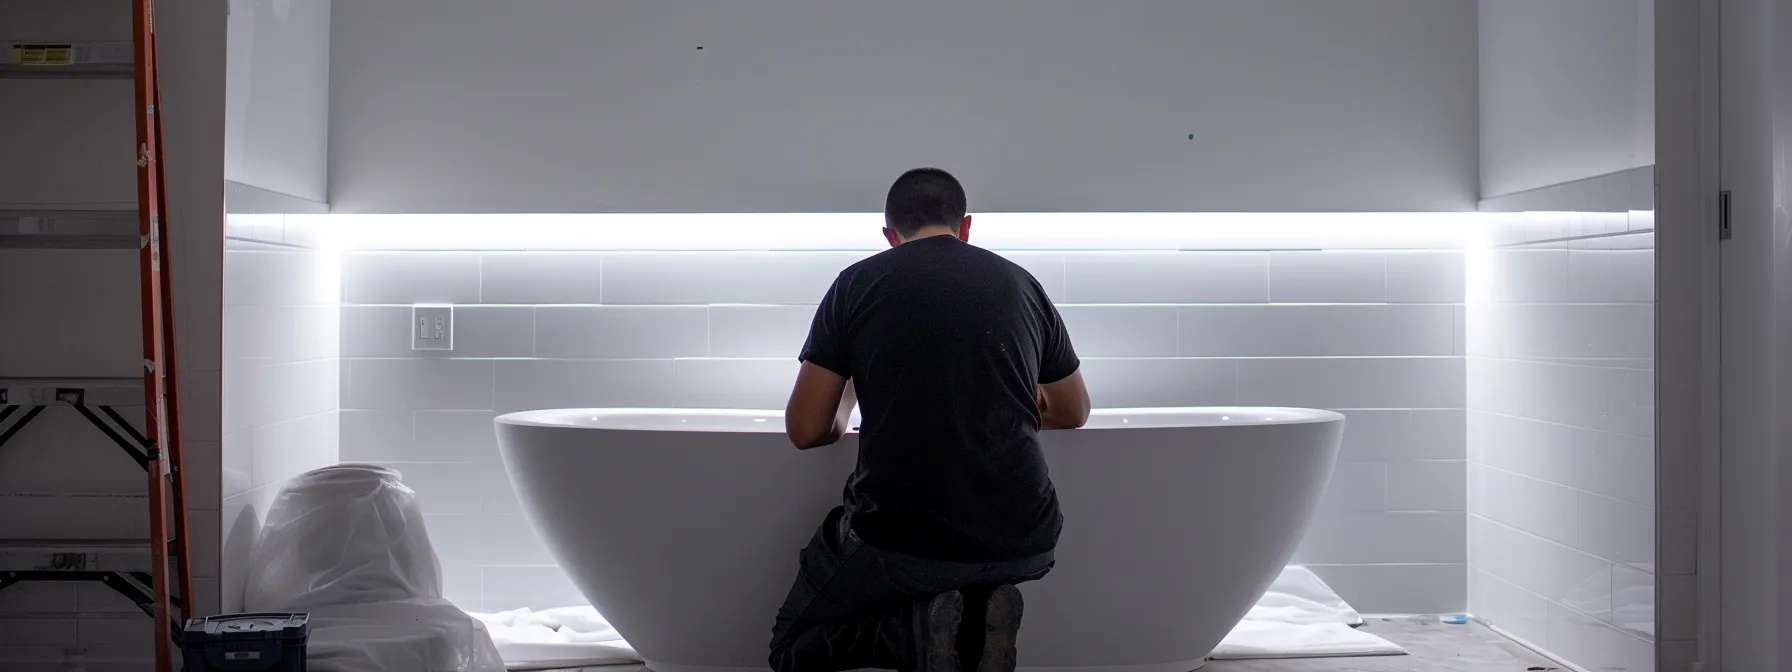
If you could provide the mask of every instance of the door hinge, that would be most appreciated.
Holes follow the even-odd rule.
[[[1719,191],[1718,236],[1720,240],[1727,240],[1732,238],[1731,210],[1731,192],[1727,190]]]

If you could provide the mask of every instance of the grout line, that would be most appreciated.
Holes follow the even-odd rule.
[[[1652,512],[1656,511],[1657,507],[1638,503],[1614,497],[1576,486],[1549,480],[1521,472],[1487,463],[1482,461],[1470,460],[1472,463],[1487,469],[1504,473],[1534,481],[1557,486],[1574,492],[1578,494],[1585,494],[1634,507],[1648,510]]]
[[[1466,411],[1537,423],[1552,426],[1591,432],[1639,440],[1654,441],[1654,437],[1641,436],[1606,430],[1562,423],[1523,416],[1510,414],[1479,408],[1465,408]]]
[[[1156,362],[1176,360],[1227,362],[1250,362],[1270,360],[1409,360],[1443,361],[1464,359],[1460,356],[1450,355],[1297,355],[1293,356],[1164,356],[1142,357],[1110,356],[1085,356],[1080,358],[1085,361],[1137,361]],[[585,361],[631,361],[676,359],[687,360],[785,360],[783,356],[690,356],[686,355],[610,357],[479,356],[455,357],[418,356],[360,356],[339,358],[343,360],[364,361],[477,361],[510,360]],[[1401,409],[1438,409],[1465,410],[1460,406],[1432,407],[1398,406],[1394,407],[1360,407],[1366,409],[1396,408]],[[335,358],[312,360],[298,363],[312,363],[328,361]]]
[[[1528,246],[1611,238],[1656,233],[1654,228],[1610,232],[1532,240],[1513,243],[1506,243],[1490,246],[1494,250],[1505,250],[1516,249]],[[1653,246],[1644,248],[1621,248],[1601,250],[1595,249],[1583,250],[1588,252],[1611,251],[1654,251]]]
[[[1395,306],[1461,307],[1463,302],[1275,302],[1259,301],[1237,302],[1084,302],[1058,301],[1053,304],[1059,307],[1100,308],[1260,308],[1264,307],[1291,308],[1312,307],[1316,308],[1347,307],[1373,308]],[[547,303],[499,303],[455,304],[466,308],[486,308],[532,306],[547,306],[569,308],[655,308],[700,307],[764,308],[768,309],[813,308],[820,304],[813,302],[716,302],[694,303]],[[413,307],[414,303],[374,303],[346,303],[338,305],[296,306],[303,307],[383,308]],[[1566,303],[1504,304],[1498,305],[1582,306],[1647,306],[1653,303],[1637,303],[1618,302],[1571,304]],[[229,307],[287,307],[283,306],[257,306],[245,304]]]
[[[1541,359],[1531,359],[1516,357],[1499,357],[1483,355],[1463,355],[1463,357],[1487,361],[1545,365],[1572,368],[1617,371],[1639,371],[1652,372],[1657,369],[1622,366],[1599,366],[1588,364],[1578,364],[1573,362],[1632,362],[1646,360],[1653,362],[1653,357],[1576,358],[1564,358],[1572,361],[1556,361]]]

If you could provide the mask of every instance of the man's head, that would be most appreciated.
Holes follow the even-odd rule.
[[[968,242],[971,217],[967,215],[967,200],[963,187],[952,175],[938,168],[918,168],[905,173],[897,179],[888,192],[885,209],[885,236],[892,246],[924,237],[939,235],[953,235]]]

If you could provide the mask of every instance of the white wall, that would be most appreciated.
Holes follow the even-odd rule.
[[[221,596],[223,610],[238,612],[253,543],[273,499],[287,479],[309,470],[338,463],[339,353],[338,303],[340,295],[340,253],[317,249],[317,232],[277,214],[230,214],[227,223],[228,240],[224,255],[224,381],[221,513],[223,566]]]
[[[1470,611],[1485,622],[1586,670],[1654,671],[1656,611],[1654,300],[1654,224],[1651,212],[1533,212],[1489,215],[1486,247],[1471,251],[1467,302]],[[1679,611],[1662,618],[1663,638],[1689,639],[1691,619]],[[1663,590],[1691,587],[1690,576],[1664,577]]]
[[[1792,537],[1787,526],[1792,517],[1792,461],[1785,449],[1792,437],[1792,264],[1786,247],[1792,228],[1792,170],[1785,164],[1792,140],[1792,3],[1781,0],[1742,0],[1725,3],[1722,28],[1722,143],[1721,188],[1732,191],[1733,239],[1722,242],[1723,413],[1722,496],[1723,659],[1727,669],[1784,669],[1792,658],[1792,643],[1784,636],[1792,618],[1792,599],[1786,578],[1792,567]]]
[[[1653,0],[1479,0],[1480,190],[1483,199],[1654,164],[1654,133]]]
[[[323,0],[230,0],[225,174],[230,181],[319,203],[327,200],[327,166],[331,1]]]
[[[216,612],[218,585],[220,303],[222,218],[225,7],[223,0],[159,4],[166,174],[178,323],[182,405],[196,599],[200,614]],[[0,322],[8,326],[0,345],[0,377],[141,376],[136,252],[130,250],[0,250]],[[0,208],[132,209],[136,206],[132,86],[129,80],[5,80],[0,81],[0,156]],[[143,471],[69,408],[51,408],[0,451],[0,537],[148,537]],[[37,662],[52,670],[71,654],[123,670],[150,669],[151,623],[127,601],[98,584],[23,584],[0,592],[0,668],[13,669]],[[129,40],[129,3],[121,0],[71,0],[51,3],[0,3],[0,35],[23,39]],[[148,569],[147,551],[100,556],[107,568]],[[137,407],[120,409],[132,422],[141,422],[142,391],[134,387],[124,393]],[[29,556],[0,554],[0,562],[30,561]]]
[[[837,272],[864,252],[361,252],[343,258],[341,459],[391,464],[418,491],[445,568],[450,596],[465,608],[492,610],[582,602],[529,529],[500,462],[490,421],[497,413],[534,408],[597,406],[783,407],[814,304]],[[1466,604],[1461,252],[1452,250],[1256,251],[1193,252],[1009,252],[1044,283],[1068,320],[1098,407],[1257,404],[1344,409],[1352,425],[1326,502],[1298,556],[1364,612],[1456,612]],[[410,305],[415,302],[456,303],[455,351],[418,353],[409,348]]]
[[[331,3],[327,0],[230,0],[226,168],[228,210],[224,259],[224,374],[223,435],[221,604],[226,611],[240,610],[251,549],[270,505],[286,480],[307,470],[338,462],[339,358],[338,349],[339,254],[320,248],[320,229],[285,214],[326,211]]]
[[[463,0],[362,0],[332,8],[330,199],[334,212],[864,211],[877,209],[889,179],[915,165],[941,165],[967,181],[977,211],[1472,211],[1476,195],[1475,4],[1469,0],[1222,0],[1198,3],[1134,0],[1093,6],[1071,0],[726,3],[697,0],[615,3],[545,0],[516,4]]]
[[[1654,343],[1654,11],[1653,0],[1479,0],[1480,163],[1483,210],[1524,214],[1489,215],[1488,238],[1469,261],[1468,341],[1470,609],[1476,616],[1570,663],[1589,669],[1654,670],[1657,635],[1678,645],[1693,638],[1691,620],[1656,608],[1657,581],[1675,610],[1690,610],[1694,568],[1689,553],[1657,556]]]

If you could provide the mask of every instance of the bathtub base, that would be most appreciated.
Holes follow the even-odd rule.
[[[1091,665],[1091,667],[1030,667],[1026,665],[1016,668],[1016,672],[1192,672],[1208,664],[1208,659],[1203,658],[1179,663],[1149,663],[1149,665],[1114,665],[1110,667],[1103,665]],[[676,665],[676,663],[656,663],[656,661],[647,661],[647,668],[656,672],[765,672],[770,667],[710,667],[710,665]]]
[[[1018,666],[1016,672],[1192,672],[1204,666],[1208,659],[1204,657],[1198,660],[1169,663],[1160,663],[1111,666],[1078,666],[1074,667],[1040,666]]]
[[[767,672],[770,667],[726,667],[676,664],[662,663],[649,660],[644,663],[652,672]]]
[[[1048,666],[1019,666],[1016,672],[1193,672],[1203,667],[1208,660],[1204,658],[1193,661],[1115,666],[1052,667]],[[671,664],[652,661],[646,661],[646,666],[653,672],[767,672],[768,667],[725,667]]]

